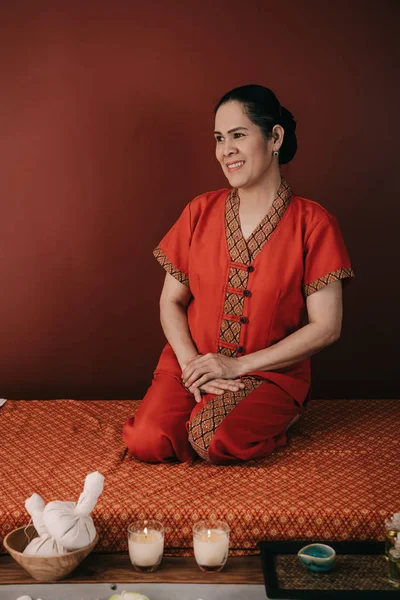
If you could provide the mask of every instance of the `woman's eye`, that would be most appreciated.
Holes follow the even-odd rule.
[[[244,134],[240,132],[236,132],[235,134],[234,132],[234,138],[241,137],[245,136],[244,135]]]
[[[221,136],[216,136],[215,138],[216,142],[221,142],[223,139],[223,137]]]

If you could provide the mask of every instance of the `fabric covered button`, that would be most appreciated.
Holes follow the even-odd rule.
[[[243,353],[244,352],[244,348],[241,346],[237,346],[236,350],[238,354],[239,353]]]
[[[243,293],[245,297],[247,297],[251,296],[251,292],[250,291],[246,289]]]
[[[240,320],[240,322],[244,324],[248,322],[248,319],[245,317],[241,317]]]
[[[252,272],[254,271],[254,267],[250,265],[247,270],[249,271],[247,272]]]

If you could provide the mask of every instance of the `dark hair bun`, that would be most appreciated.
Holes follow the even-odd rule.
[[[296,153],[297,149],[296,124],[296,122],[291,112],[281,105],[281,114],[279,119],[279,123],[285,131],[284,138],[279,154],[279,163],[284,164],[288,163],[292,160]]]

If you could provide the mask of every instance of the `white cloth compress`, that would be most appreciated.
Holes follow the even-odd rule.
[[[47,504],[44,509],[43,517],[45,526],[50,534],[63,546],[69,550],[74,550],[82,548],[91,543],[96,538],[96,530],[90,514],[95,506],[100,495],[103,489],[104,481],[104,476],[97,471],[87,475],[85,480],[84,489],[77,503],[73,502],[54,501]]]

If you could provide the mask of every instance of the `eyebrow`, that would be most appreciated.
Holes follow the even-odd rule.
[[[248,128],[244,127],[236,127],[227,131],[228,134],[239,130],[248,130]],[[221,132],[217,131],[214,131],[214,135],[217,134],[222,135]]]

